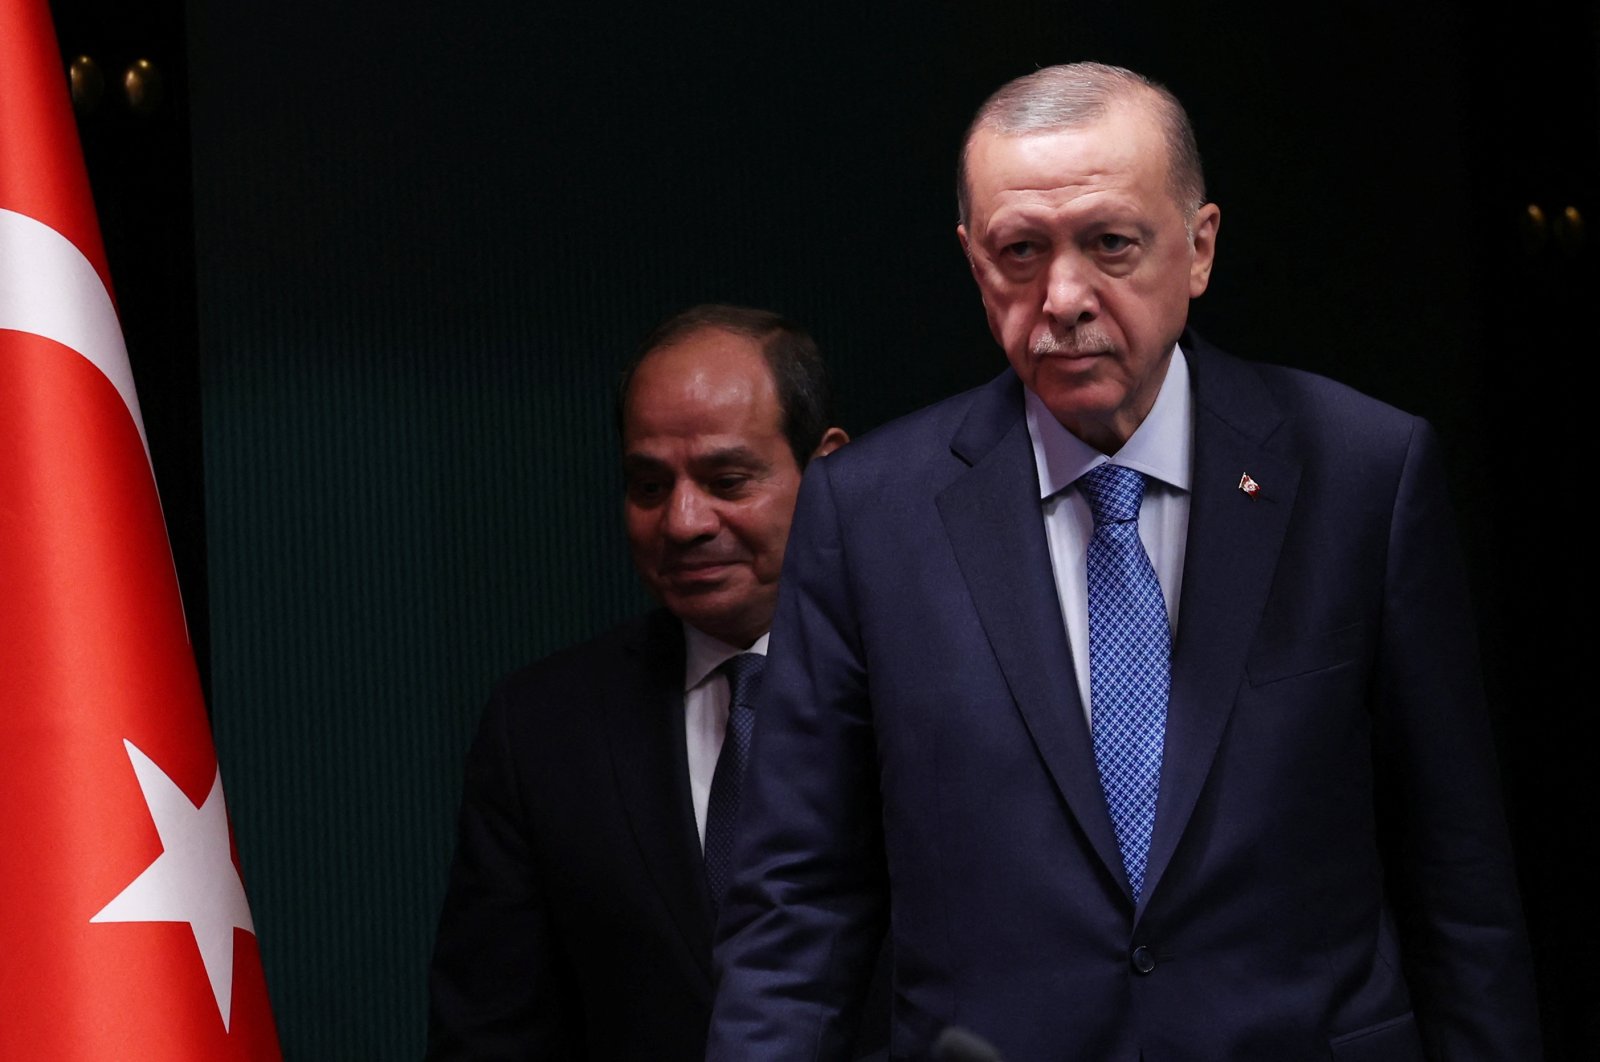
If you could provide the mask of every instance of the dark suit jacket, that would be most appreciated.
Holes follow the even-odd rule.
[[[683,693],[685,646],[681,622],[659,609],[586,643],[565,650],[507,677],[494,691],[469,754],[458,839],[430,972],[430,1059],[643,1060],[701,1062],[711,1004],[712,913],[692,805],[686,755]],[[880,1053],[887,1035],[887,964],[881,955],[868,1015],[851,1055]]]
[[[683,715],[684,643],[680,622],[659,610],[513,674],[494,691],[468,759],[458,841],[430,974],[430,1058],[443,1059],[591,1059],[696,1060],[702,1058],[711,997],[709,961],[712,917],[689,790]]]
[[[838,1020],[854,1003],[862,961],[888,923],[895,957],[894,1057],[920,1056],[943,1027],[962,1026],[994,1043],[1010,1061],[1536,1059],[1539,1051],[1528,961],[1475,654],[1474,634],[1434,437],[1425,423],[1326,380],[1291,370],[1244,364],[1186,336],[1195,400],[1193,487],[1158,807],[1142,902],[1133,905],[1098,778],[1053,582],[1020,386],[1013,374],[869,434],[808,470],[789,547],[741,820],[740,867],[722,924],[710,1057],[724,1062],[837,1057]],[[1238,489],[1245,473],[1262,486],[1255,498]]]

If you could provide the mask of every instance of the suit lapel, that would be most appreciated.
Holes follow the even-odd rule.
[[[1191,503],[1157,815],[1147,864],[1145,897],[1153,894],[1187,825],[1212,764],[1242,680],[1247,652],[1263,611],[1294,504],[1300,471],[1298,463],[1266,447],[1281,418],[1270,394],[1252,369],[1190,337],[1184,338],[1195,390],[1195,442]],[[1242,475],[1248,475],[1261,486],[1255,497],[1239,489]]]
[[[603,707],[619,793],[652,885],[659,893],[684,944],[684,956],[693,980],[710,996],[711,911],[694,817],[687,767],[683,697],[685,647],[680,623],[664,610],[652,614],[625,648],[629,666],[620,669],[617,692]]]
[[[990,644],[1030,735],[1056,786],[1110,873],[1127,888],[1125,875],[1099,781],[1055,587],[1044,529],[1030,438],[1026,427],[1020,382],[1008,371],[981,392],[952,443],[952,452],[972,467],[938,495],[937,505],[963,577]]]

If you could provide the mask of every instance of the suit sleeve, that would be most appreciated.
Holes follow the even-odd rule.
[[[715,958],[718,982],[707,1058],[723,1062],[848,1058],[858,1016],[883,936],[886,896],[878,770],[854,582],[841,537],[827,459],[819,459],[806,472],[789,541],[753,741],[752,761],[741,802],[736,875],[721,920]]]
[[[533,853],[535,849],[523,812],[507,734],[509,706],[502,692],[491,698],[467,760],[457,843],[430,968],[428,1058],[432,1060],[481,1060],[577,1057],[578,1016],[570,985],[574,982],[554,940]]]
[[[1427,424],[1416,422],[1399,482],[1387,554],[1374,725],[1386,861],[1414,1008],[1430,1059],[1525,1061],[1541,1057],[1531,969],[1476,648],[1475,619],[1468,597],[1436,439]]]

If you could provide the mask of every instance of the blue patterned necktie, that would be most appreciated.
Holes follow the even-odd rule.
[[[1170,634],[1161,586],[1138,534],[1138,515],[1145,483],[1140,472],[1103,463],[1077,480],[1093,511],[1095,528],[1086,554],[1092,737],[1096,763],[1135,902],[1140,898],[1155,816],[1170,682],[1169,659]]]
[[[714,772],[707,806],[704,851],[705,869],[715,917],[720,910],[731,877],[734,831],[745,769],[748,761],[754,722],[754,703],[760,684],[766,657],[748,652],[732,657],[717,668],[727,677],[731,693],[729,713],[725,735]]]

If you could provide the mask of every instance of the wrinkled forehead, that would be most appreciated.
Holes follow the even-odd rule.
[[[970,143],[967,174],[970,220],[976,222],[992,213],[1002,202],[1018,198],[1070,196],[1090,191],[1118,190],[1143,197],[1171,198],[1167,152],[1163,139],[1135,117],[1107,116],[1099,121],[1059,130],[1008,134],[996,131],[979,131]]]
[[[1054,160],[1058,177],[1069,180],[1095,172],[1099,168],[1112,165],[1126,171],[1147,168],[1168,185],[1174,184],[1171,148],[1159,109],[1159,98],[1143,89],[1121,92],[1092,107],[1075,109],[1070,119],[1048,109],[990,115],[975,123],[961,149],[959,191],[964,209],[974,207],[993,163],[994,147],[1056,142],[1075,144],[1073,157],[1063,156]]]

